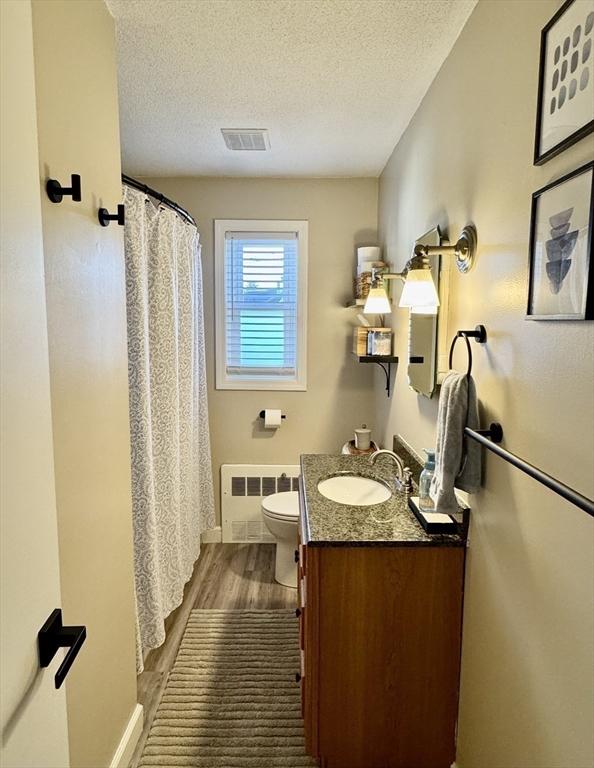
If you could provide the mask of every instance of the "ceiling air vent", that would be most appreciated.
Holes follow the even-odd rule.
[[[270,148],[268,133],[266,129],[221,129],[226,145],[230,150],[249,151],[264,151]]]

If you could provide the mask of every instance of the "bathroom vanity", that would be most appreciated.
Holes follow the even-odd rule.
[[[320,455],[301,456],[300,505],[299,579],[302,705],[308,753],[320,760],[322,768],[449,768],[454,761],[460,661],[465,537],[462,530],[450,535],[427,535],[409,510],[404,494],[395,493],[386,501],[368,506],[353,506],[328,500],[317,488],[321,480],[340,473],[362,474],[391,484],[394,465],[378,461],[372,468],[367,457]]]

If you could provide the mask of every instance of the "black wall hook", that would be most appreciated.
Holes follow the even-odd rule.
[[[110,221],[117,221],[118,225],[124,226],[125,222],[125,207],[122,203],[117,206],[117,214],[110,214],[106,208],[99,208],[98,213],[98,219],[101,226],[106,227],[108,226]]]
[[[77,174],[71,174],[71,187],[67,188],[62,186],[56,179],[49,179],[46,183],[46,191],[49,198],[53,203],[60,203],[64,196],[71,196],[73,201],[80,202],[82,198],[81,195],[81,177]]]

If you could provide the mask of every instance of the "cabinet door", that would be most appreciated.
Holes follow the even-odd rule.
[[[303,548],[299,535],[298,549],[299,557],[298,574],[297,581],[298,597],[296,613],[299,620],[299,645],[301,662],[299,672],[300,676],[301,696],[301,709],[302,717],[305,717],[305,700],[306,690],[305,667],[304,658],[305,660],[305,619],[306,613],[304,601],[305,596],[304,581],[304,569],[302,568]]]
[[[319,751],[328,768],[449,768],[455,757],[455,730],[458,697],[464,548],[391,547],[341,548],[320,548],[321,562],[318,580],[321,590],[318,618],[319,628]],[[311,585],[312,575],[308,564],[310,604],[316,591]]]
[[[304,564],[305,572],[304,577],[305,593],[303,621],[304,641],[303,657],[305,673],[304,684],[302,691],[303,697],[302,701],[307,753],[316,757],[319,755],[318,737],[319,731],[318,689],[320,663],[318,630],[320,597],[319,590],[319,549],[304,547]]]

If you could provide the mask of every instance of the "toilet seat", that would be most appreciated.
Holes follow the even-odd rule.
[[[287,491],[270,495],[262,499],[262,507],[264,514],[274,519],[290,521],[297,521],[299,516],[299,500],[297,491]]]

